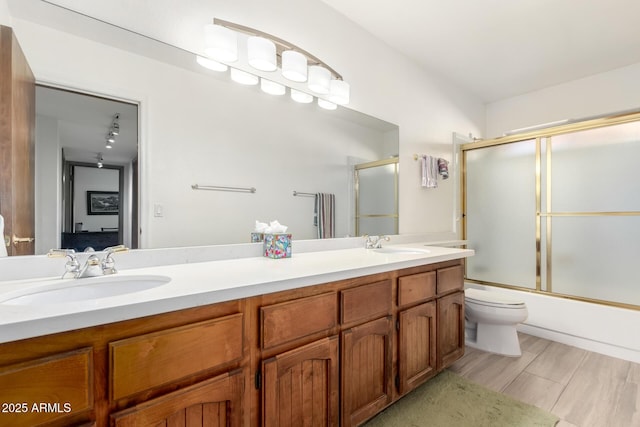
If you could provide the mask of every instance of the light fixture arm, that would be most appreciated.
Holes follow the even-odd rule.
[[[271,40],[276,46],[276,52],[278,57],[281,57],[282,52],[288,50],[294,50],[304,55],[310,63],[310,65],[320,65],[330,71],[330,72],[336,80],[343,80],[342,76],[324,62],[310,53],[291,43],[267,33],[252,28],[227,21],[216,18],[213,19],[213,24],[225,27],[232,30],[253,36],[259,36]]]

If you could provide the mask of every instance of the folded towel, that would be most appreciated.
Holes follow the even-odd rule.
[[[437,188],[437,180],[438,166],[437,159],[431,156],[422,155],[420,161],[421,159],[421,186],[428,188]]]
[[[0,217],[0,257],[4,257],[8,256],[4,238],[4,219],[1,214]]]
[[[444,160],[446,159],[439,158],[437,160],[439,174],[441,175],[443,179],[447,179],[449,176],[448,165],[448,161]]]

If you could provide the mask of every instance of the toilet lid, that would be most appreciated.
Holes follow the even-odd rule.
[[[523,306],[525,303],[521,300],[517,300],[513,298],[504,297],[493,292],[486,291],[472,288],[466,288],[465,291],[465,299],[471,300],[480,304],[502,306],[506,305],[511,306]]]

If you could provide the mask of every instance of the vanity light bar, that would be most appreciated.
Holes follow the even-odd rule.
[[[265,72],[273,72],[280,67],[282,76],[288,80],[300,83],[307,82],[308,89],[313,93],[318,95],[318,104],[322,109],[334,110],[339,105],[349,104],[350,92],[350,85],[331,67],[317,57],[289,42],[262,31],[216,18],[214,18],[213,23],[205,26],[205,57],[196,55],[196,61],[202,66],[211,70],[223,72],[230,68],[227,64],[238,60],[238,48],[237,33],[242,33],[249,36],[247,40],[247,62],[254,69]],[[246,85],[256,85],[260,80],[259,76],[245,70],[231,67],[231,80]],[[267,93],[275,95],[284,95],[286,85],[262,78],[261,89]],[[303,103],[313,102],[313,95],[290,87],[292,100]]]

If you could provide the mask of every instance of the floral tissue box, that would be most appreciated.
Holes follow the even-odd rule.
[[[263,244],[263,256],[276,259],[291,257],[292,251],[292,235],[284,233],[278,233],[274,234],[265,234]]]
[[[251,243],[262,242],[263,242],[264,238],[264,233],[254,232],[252,232],[251,235]]]

